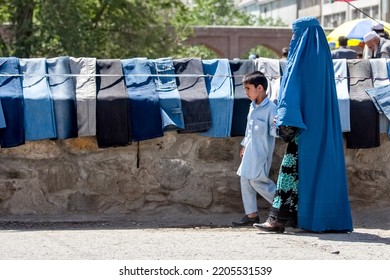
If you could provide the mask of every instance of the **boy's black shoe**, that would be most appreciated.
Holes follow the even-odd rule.
[[[254,223],[258,223],[259,222],[259,218],[258,216],[251,218],[247,216],[249,215],[245,215],[240,221],[236,222],[232,222],[233,226],[253,226]]]

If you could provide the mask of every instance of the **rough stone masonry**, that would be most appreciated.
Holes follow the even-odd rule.
[[[243,213],[239,181],[236,171],[240,162],[239,151],[242,137],[220,138],[209,138],[194,134],[179,134],[175,132],[166,132],[164,137],[134,143],[124,147],[98,149],[95,137],[85,137],[63,140],[49,140],[30,142],[18,147],[0,150],[0,216],[2,220],[26,217],[35,217],[39,219],[49,219],[54,216],[84,215],[87,220],[97,215],[121,215],[159,212],[167,210],[185,214],[198,213]],[[386,135],[381,135],[381,147],[371,149],[345,150],[350,199],[362,203],[389,202],[390,174],[390,143]],[[286,145],[277,138],[270,178],[276,180],[280,162]]]

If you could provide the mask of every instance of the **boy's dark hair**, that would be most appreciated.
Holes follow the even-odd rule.
[[[259,71],[254,71],[243,76],[242,83],[245,84],[253,84],[256,88],[258,85],[262,85],[262,86],[265,92],[266,91],[268,87],[268,83],[267,79],[263,73]]]

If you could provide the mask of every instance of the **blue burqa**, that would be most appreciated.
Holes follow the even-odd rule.
[[[349,202],[342,134],[332,60],[325,34],[317,19],[313,17],[305,17],[297,20],[293,23],[293,35],[290,45],[286,71],[283,76],[279,98],[277,126],[291,126],[299,128],[298,157],[299,182],[298,193],[298,227],[313,231],[352,231],[353,227]]]

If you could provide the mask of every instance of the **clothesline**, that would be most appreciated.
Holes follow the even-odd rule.
[[[125,74],[127,75],[121,74],[15,74],[1,73],[0,77],[22,77],[29,76],[48,77],[55,76],[78,77],[124,77],[132,76],[137,77],[194,77],[199,78],[203,77],[207,78],[214,77],[226,77],[233,78],[238,77],[242,78],[245,74],[239,75],[213,75],[207,74],[203,75],[199,74]],[[340,79],[349,79],[353,78],[360,79],[370,79],[373,77],[349,76],[338,76],[334,78],[337,80]],[[280,75],[265,75],[265,77],[272,79],[276,79],[283,77]],[[375,80],[380,79],[389,79],[386,77],[381,78],[375,78]]]

